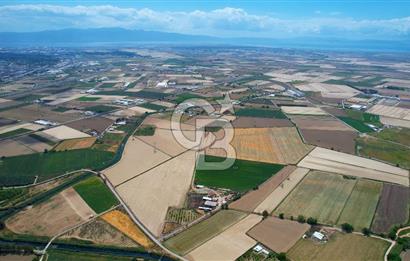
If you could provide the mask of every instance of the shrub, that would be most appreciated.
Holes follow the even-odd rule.
[[[307,223],[310,225],[317,225],[317,219],[313,218],[314,217],[310,217],[307,219]]]
[[[287,261],[288,260],[286,256],[286,253],[282,253],[284,252],[277,254],[276,258],[280,261]]]
[[[269,215],[268,211],[264,210],[262,214],[264,219],[266,219]]]
[[[284,213],[280,213],[279,216],[280,219],[284,219]]]
[[[364,228],[363,227],[362,232],[365,236],[370,236],[370,234],[371,232],[369,228]]]
[[[349,233],[353,232],[354,229],[352,225],[348,223],[343,223],[341,226],[342,230],[347,233]]]
[[[300,223],[305,223],[306,221],[305,217],[303,215],[299,215],[297,218],[297,221]]]

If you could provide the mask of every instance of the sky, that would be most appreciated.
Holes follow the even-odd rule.
[[[26,1],[8,1],[2,0],[0,4],[0,32],[27,32],[73,28],[80,29],[114,27],[129,29],[159,31],[199,35],[207,35],[221,37],[251,37],[274,38],[319,37],[362,40],[366,39],[383,40],[410,40],[410,0],[393,1],[375,0],[371,1],[357,0],[330,0],[326,1],[288,0],[277,1],[273,0],[236,1],[198,0],[160,1],[156,0],[146,1],[131,0],[127,1]]]

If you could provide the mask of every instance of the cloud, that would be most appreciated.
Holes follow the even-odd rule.
[[[198,34],[219,36],[270,37],[274,38],[306,36],[317,36],[378,39],[408,37],[410,33],[410,17],[376,20],[361,20],[343,17],[335,14],[327,16],[314,17],[307,19],[280,19],[270,15],[257,15],[251,14],[242,9],[229,7],[208,11],[197,10],[188,12],[181,12],[157,11],[150,9],[121,8],[109,5],[85,6],[39,5],[13,5],[0,7],[0,31],[34,31],[69,28],[89,28],[118,27],[132,29],[153,30],[191,34]]]

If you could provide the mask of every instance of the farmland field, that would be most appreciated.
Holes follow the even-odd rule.
[[[149,248],[153,247],[153,243],[138,227],[127,214],[119,210],[113,210],[101,216],[102,219],[114,227],[145,248]]]
[[[211,187],[231,189],[232,190],[240,192],[244,192],[249,190],[258,186],[277,172],[282,169],[283,165],[272,164],[259,162],[255,162],[236,159],[234,165],[227,169],[223,170],[196,170],[195,179],[195,183]],[[215,162],[223,160],[223,158],[209,156],[205,156],[205,162]]]
[[[92,177],[79,183],[74,186],[74,188],[77,192],[87,203],[96,213],[100,213],[107,210],[112,207],[119,203],[117,200],[105,184],[97,177]]]
[[[201,215],[194,210],[192,209],[169,208],[167,213],[166,220],[168,222],[172,222],[180,224],[184,224],[189,223],[200,217]]]
[[[73,229],[69,231],[60,238],[63,239],[77,239],[89,241],[93,242],[95,244],[108,246],[127,247],[138,247],[139,245],[132,240],[127,236],[108,223],[101,219],[99,218],[94,220],[79,227]]]
[[[75,149],[84,149],[89,148],[93,145],[96,140],[96,138],[94,137],[90,137],[88,138],[84,138],[65,140],[63,141],[54,148],[55,151],[74,150]]]
[[[236,156],[238,159],[270,163],[287,164],[295,164],[311,150],[312,146],[303,143],[295,127],[283,127],[281,128],[239,128],[235,129],[234,137],[231,144],[236,150]],[[216,150],[208,149],[207,148],[206,155],[220,156],[224,157],[226,155]]]
[[[382,183],[368,180],[358,180],[338,220],[338,224],[348,223],[352,225],[356,231],[360,231],[364,228],[370,228],[376,209],[381,191],[382,187]]]
[[[385,183],[383,186],[382,192],[371,229],[377,233],[384,233],[389,232],[393,225],[398,224],[403,224],[407,222],[409,217],[410,192],[408,187],[406,187]]]
[[[145,103],[138,106],[149,109],[158,111],[161,110],[167,109],[167,107],[159,105],[152,103]]]
[[[356,149],[356,145],[355,138],[358,136],[356,132],[352,131],[323,130],[304,129],[300,129],[300,133],[307,144],[309,144],[342,152],[351,154],[355,154]]]
[[[165,241],[165,245],[172,250],[179,253],[183,255],[202,244],[213,237],[226,229],[237,222],[241,219],[245,217],[245,213],[240,212],[231,210],[224,210],[217,213],[211,217],[195,225],[175,236]]]
[[[232,123],[233,127],[236,128],[261,128],[280,127],[293,127],[293,125],[287,118],[283,119],[256,117],[250,117],[240,116],[235,119]]]
[[[84,110],[89,111],[91,111],[97,113],[103,113],[111,111],[117,109],[117,107],[110,106],[104,105],[94,105],[96,106],[92,106],[84,108]]]
[[[188,151],[184,153],[152,168],[144,173],[116,186],[118,192],[133,212],[137,215],[139,219],[151,232],[157,236],[161,234],[163,224],[169,207],[182,207],[190,187],[193,175],[196,155],[194,151]]]
[[[282,220],[278,218],[272,217],[268,217],[251,229],[247,234],[256,240],[269,248],[277,253],[286,252],[297,242],[310,227],[308,224],[303,224],[293,221],[286,220]]]
[[[304,115],[327,115],[327,113],[320,108],[318,107],[306,107],[288,106],[282,106],[281,108],[283,112],[287,114]]]
[[[127,142],[124,149],[121,160],[117,163],[109,168],[103,171],[112,184],[115,186],[125,181],[138,175],[139,174],[152,168],[170,158],[169,156],[157,150],[153,147],[136,138],[130,138]],[[144,160],[139,162],[135,160],[141,158],[144,157]]]
[[[64,125],[60,125],[60,126],[48,129],[45,130],[40,132],[39,134],[44,134],[48,137],[50,136],[57,140],[61,140],[79,138],[91,137],[88,134],[81,132],[77,130]]]
[[[272,193],[272,191],[276,189],[279,185],[283,183],[296,168],[297,167],[291,166],[286,166],[278,172],[273,176],[260,185],[257,190],[252,190],[244,195],[239,199],[233,202],[229,206],[230,208],[244,211],[251,212]]]
[[[331,260],[335,261],[348,260],[366,261],[364,260],[383,260],[384,254],[390,244],[383,240],[352,234],[343,234],[339,232],[335,232],[331,237],[329,241],[325,244],[319,244],[307,239],[300,239],[293,248],[292,247],[288,253],[289,258],[296,261],[309,260],[326,261]]]
[[[75,99],[82,102],[95,101],[96,101],[100,99],[100,97],[99,97],[86,96],[82,97]]]
[[[332,225],[336,224],[338,218],[357,180],[347,179],[340,175],[333,175],[328,173],[311,171],[305,178],[278,207],[275,211],[276,216],[283,212],[286,217],[303,215],[307,218],[312,217],[317,219],[319,223],[328,224]]]
[[[281,110],[266,109],[248,108],[242,108],[240,109],[235,111],[235,115],[237,116],[256,117],[267,118],[286,119],[286,117],[282,112]]]
[[[106,151],[113,152],[115,153],[118,149],[126,134],[122,133],[108,133],[108,132],[104,134],[102,138],[98,139],[94,144],[92,148],[93,149],[101,150]]]
[[[374,130],[363,122],[363,121],[355,119],[348,117],[338,117],[338,118],[358,131],[364,133],[369,133],[374,132]]]
[[[109,127],[113,122],[113,120],[103,117],[91,117],[93,118],[88,118],[70,122],[66,124],[68,126],[74,129],[81,131],[86,131],[95,130],[99,133],[101,133]]]
[[[85,168],[100,169],[108,165],[111,161],[114,155],[114,153],[95,150],[84,149],[86,150],[80,150],[59,152],[39,153],[6,158],[1,160],[0,169],[0,185],[22,185],[32,183],[37,175],[38,177],[38,181],[41,181],[49,179],[65,173],[66,172]],[[24,165],[20,163],[24,161]]]
[[[381,162],[356,156],[327,149],[317,147],[309,153],[303,160],[299,162],[298,166],[313,169],[345,175],[349,176],[353,176],[371,179],[399,184],[407,186],[409,185],[409,173],[407,170],[398,168]]]
[[[7,132],[3,133],[0,134],[0,139],[2,139],[14,136],[25,133],[32,131],[32,130],[27,129],[23,128],[21,128]]]
[[[410,146],[410,129],[406,128],[386,128],[381,131],[372,135],[376,136],[378,138],[382,139],[399,143],[403,145]]]
[[[254,214],[250,214],[218,235],[206,242],[187,254],[186,258],[190,260],[235,260],[256,244],[256,241],[247,235],[246,232],[261,221],[262,217]]]
[[[151,125],[141,125],[136,131],[134,135],[137,136],[153,136],[155,132],[156,127]]]
[[[367,157],[378,159],[395,165],[403,168],[410,169],[410,148],[399,144],[393,143],[388,142],[383,140],[370,137],[361,137],[357,139],[357,146],[358,154]]]
[[[111,261],[115,259],[117,261],[130,261],[134,260],[134,257],[126,257],[116,256],[104,255],[82,252],[76,252],[60,250],[53,250],[55,249],[48,251],[48,256],[47,260],[50,261],[70,261],[74,259],[77,261]]]

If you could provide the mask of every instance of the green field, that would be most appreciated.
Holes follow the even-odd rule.
[[[14,136],[25,133],[32,131],[33,130],[26,129],[24,128],[21,128],[11,131],[3,133],[0,134],[0,139],[2,139]]]
[[[167,109],[167,107],[151,103],[146,103],[139,105],[141,107],[153,110],[160,111],[158,110],[163,110]]]
[[[47,261],[73,261],[71,260],[80,261],[110,261],[114,260],[119,261],[128,261],[135,260],[135,258],[131,257],[112,256],[108,255],[103,255],[88,253],[80,252],[76,252],[60,250],[53,250],[55,249],[47,251],[48,255]]]
[[[72,109],[64,107],[57,107],[53,109],[52,110],[52,111],[59,112],[64,112]]]
[[[165,246],[169,248],[173,251],[180,253],[182,256],[189,252],[193,249],[201,245],[208,240],[212,238],[240,220],[247,215],[244,213],[232,210],[222,210],[211,217],[193,226],[179,234],[165,241]]]
[[[84,200],[97,214],[105,211],[118,204],[117,200],[106,185],[105,185],[98,177],[94,176],[75,185],[74,188],[77,192]]]
[[[355,185],[356,180],[351,179],[347,179],[342,176],[323,172],[312,171],[301,182],[285,199],[274,212],[278,215],[283,212],[288,219],[292,215],[295,219],[299,215],[316,218],[319,223],[332,225],[336,224],[339,216],[347,200]]]
[[[234,165],[227,169],[223,170],[203,170],[197,169],[195,175],[195,184],[201,184],[209,187],[224,188],[239,192],[245,192],[256,187],[268,179],[284,167],[282,165],[242,160],[236,159]],[[216,162],[224,160],[224,158],[209,156],[205,157],[206,162]]]
[[[153,99],[162,99],[170,95],[171,94],[159,92],[152,91],[142,90],[138,92],[130,92],[133,93],[133,97],[134,96],[142,98]],[[129,93],[128,91],[127,93]]]
[[[370,228],[372,221],[373,217],[375,213],[382,187],[382,183],[374,181],[366,180],[358,180],[339,218],[338,223],[340,225],[344,223],[348,223],[352,225],[356,231],[360,231],[364,228]]]
[[[174,100],[174,102],[178,104],[181,103],[186,100],[194,98],[203,98],[203,97],[196,94],[188,93],[184,93],[177,95],[177,96]]]
[[[337,117],[344,122],[358,131],[362,133],[368,133],[373,132],[375,131],[363,122],[363,121],[355,119],[348,117],[341,117]]]
[[[135,135],[136,136],[153,136],[155,132],[156,127],[154,126],[148,125],[144,125],[142,126],[136,130]]]
[[[84,110],[89,111],[91,111],[97,113],[102,113],[111,111],[116,109],[116,107],[109,106],[103,105],[95,105],[97,106],[92,106],[84,108]]]
[[[402,144],[403,145],[410,146],[410,129],[406,128],[386,128],[381,131],[377,133],[372,134],[372,136],[374,136],[380,139],[386,140]]]
[[[104,83],[99,86],[97,87],[100,88],[112,88],[118,83]]]
[[[99,169],[107,166],[111,161],[114,155],[114,154],[110,152],[87,149],[83,149],[79,150],[57,152],[39,153],[5,158],[0,160],[0,185],[24,185],[34,182],[35,176],[39,176],[38,181],[46,180],[58,176],[67,172],[84,168]]]
[[[357,149],[358,154],[365,157],[369,157],[392,163],[393,164],[403,168],[410,169],[410,150],[408,147],[386,141],[369,137],[360,137],[356,139]]]
[[[286,119],[286,117],[282,112],[281,110],[266,109],[248,108],[242,108],[235,111],[235,113],[236,116],[241,116],[256,117],[269,118]]]
[[[301,239],[289,250],[287,254],[290,259],[295,261],[310,260],[320,261],[351,260],[359,261],[374,260],[383,260],[384,254],[390,244],[386,241],[354,234],[343,234],[339,232],[335,232],[327,243],[321,244],[316,243],[309,239]]]
[[[81,97],[75,100],[86,102],[89,101],[96,101],[100,99],[101,98],[97,97],[87,96],[89,97],[85,96],[83,97]]]

